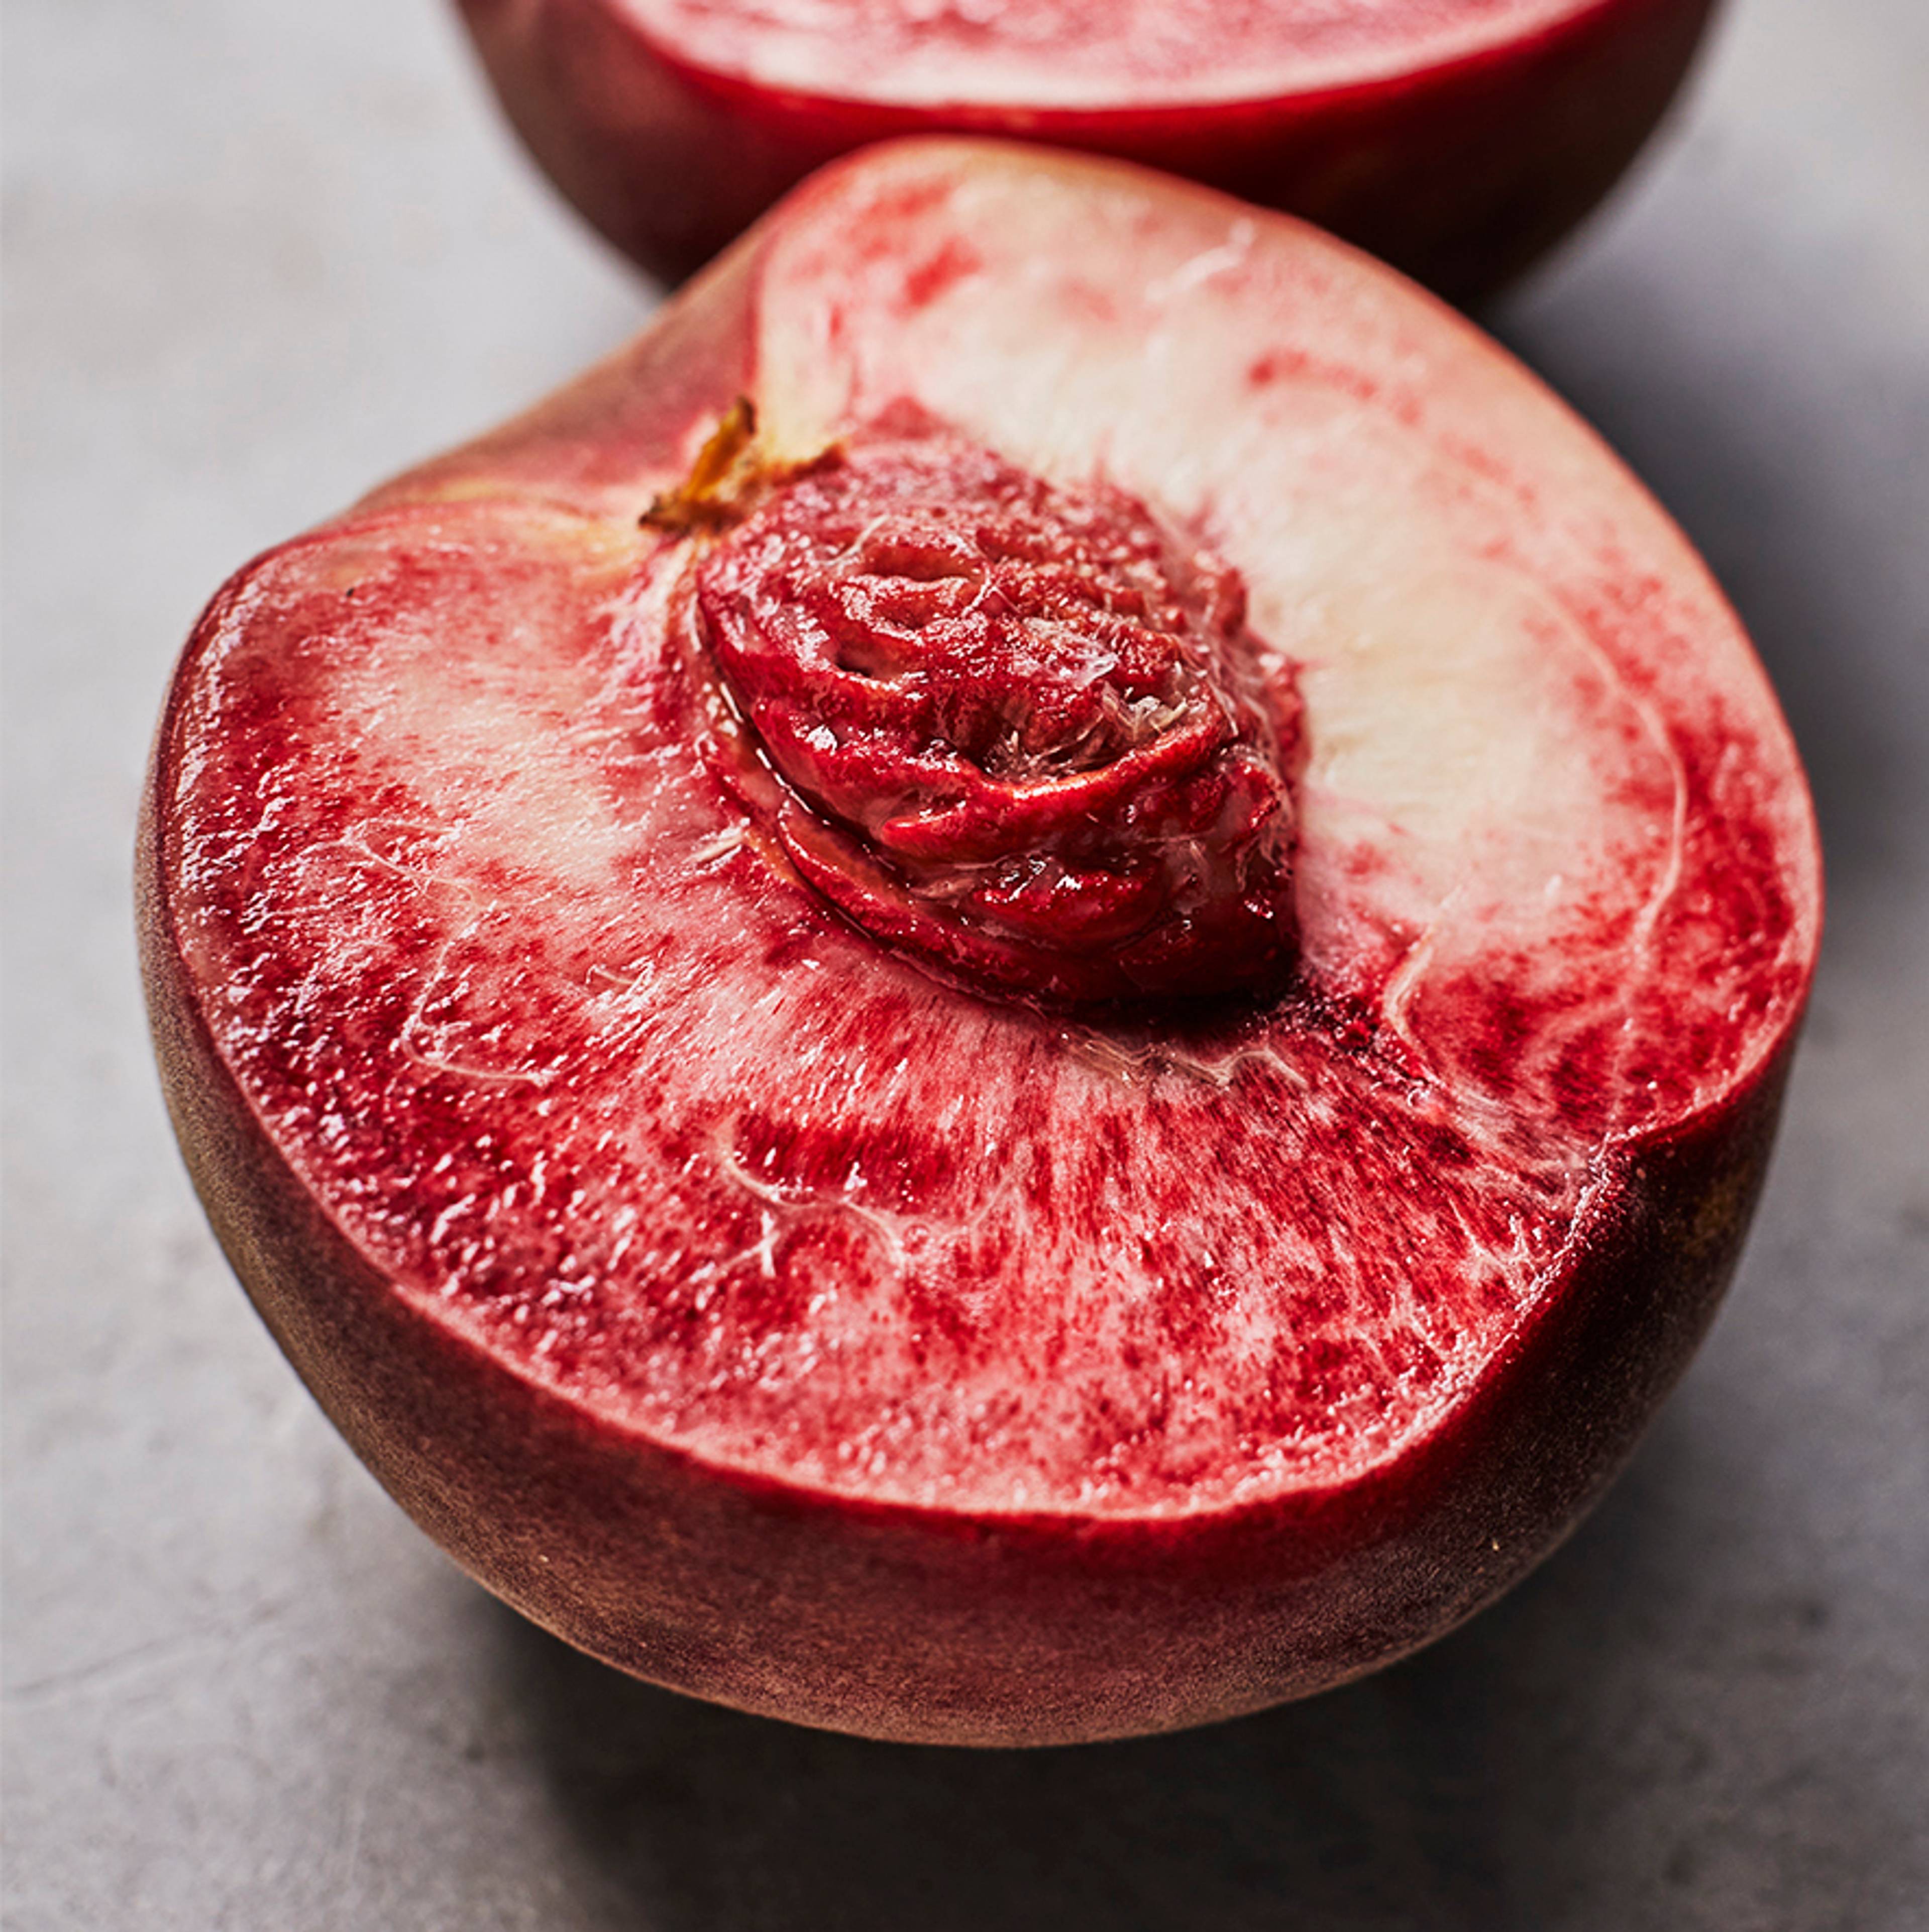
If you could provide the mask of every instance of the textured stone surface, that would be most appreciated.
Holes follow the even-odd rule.
[[[648,296],[580,236],[493,124],[452,25],[427,0],[401,8],[19,0],[7,61],[7,1774],[8,1924],[22,1932],[684,1928],[1244,1927],[1908,1932],[1929,1894],[1929,1688],[1919,1626],[1929,1591],[1929,160],[1918,131],[1929,34],[1912,0],[1737,0],[1673,134],[1605,215],[1493,317],[1507,339],[1604,428],[1700,542],[1755,634],[1811,766],[1831,862],[1831,936],[1769,1192],[1730,1308],[1634,1467],[1591,1523],[1526,1588],[1445,1645],[1381,1678],[1308,1704],[1187,1737],[1017,1757],[890,1749],[696,1706],[613,1676],[520,1624],[454,1574],[349,1460],[262,1334],[204,1230],[162,1121],[138,1007],[126,880],[138,778],[166,669],[201,600],[240,559],[549,387],[634,327]]]

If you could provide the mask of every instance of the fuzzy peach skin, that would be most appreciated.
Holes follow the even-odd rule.
[[[1762,1175],[1820,930],[1820,865],[1806,786],[1773,697],[1733,615],[1682,536],[1585,425],[1451,310],[1316,230],[1128,167],[981,142],[924,142],[870,152],[814,178],[666,308],[648,333],[554,399],[250,564],[214,600],[185,652],[159,732],[140,841],[140,938],[160,1070],[188,1165],[222,1244],[278,1342],[359,1456],[464,1568],[541,1624],[628,1672],[746,1709],[882,1738],[1002,1745],[1098,1739],[1208,1721],[1335,1684],[1439,1636],[1544,1557],[1608,1482],[1695,1347],[1733,1268]],[[1293,972],[1275,998],[1194,1008],[1056,1010],[954,983],[849,924],[799,873],[715,761],[724,719],[677,643],[690,560],[729,538],[640,516],[680,487],[743,398],[770,476],[827,460],[881,421],[933,422],[1062,488],[1121,492],[1243,583],[1254,680],[1297,694]]]
[[[1319,223],[1463,302],[1508,280],[1580,221],[1623,173],[1677,92],[1708,23],[1712,0],[1406,0],[1391,6],[1352,0],[1226,6],[1214,0],[1029,0],[949,10],[911,8],[900,0],[844,0],[790,10],[729,0],[458,0],[506,112],[538,160],[591,224],[650,272],[673,280],[699,266],[813,169],[870,142],[924,132],[1005,136],[1110,154],[1176,173]]]

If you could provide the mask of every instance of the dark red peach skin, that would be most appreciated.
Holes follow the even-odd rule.
[[[695,68],[645,36],[617,0],[457,0],[509,119],[565,196],[610,242],[654,275],[674,282],[704,262],[806,175],[836,157],[876,141],[930,132],[1029,139],[1148,165],[1313,220],[1463,304],[1479,300],[1514,278],[1593,209],[1628,166],[1679,88],[1713,11],[1713,0],[1591,0],[1561,20],[1476,53],[1343,87],[1316,87],[1266,99],[1084,110],[961,106],[939,110],[765,89]]]
[[[477,1579],[559,1636],[640,1677],[742,1708],[865,1735],[934,1742],[1012,1745],[1098,1740],[1219,1719],[1335,1684],[1428,1642],[1498,1596],[1560,1540],[1618,1469],[1706,1329],[1735,1264],[1766,1165],[1794,1034],[1688,1124],[1626,1142],[1588,1194],[1558,1276],[1436,1424],[1355,1474],[1232,1508],[1138,1516],[945,1511],[780,1481],[702,1460],[563,1396],[405,1296],[334,1221],[238,1084],[184,958],[178,833],[169,806],[181,782],[190,675],[238,598],[275,562],[343,532],[403,532],[424,512],[458,519],[478,500],[536,501],[566,516],[607,508],[702,414],[750,384],[759,243],[753,240],[688,290],[651,334],[517,423],[379,490],[340,520],[251,565],[203,618],[160,726],[140,836],[139,924],[144,973],[164,1090],[192,1175],[223,1246],[279,1343],[356,1451],[409,1514]],[[1811,944],[1814,908],[1794,907]]]

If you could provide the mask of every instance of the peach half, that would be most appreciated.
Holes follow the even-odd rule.
[[[1679,87],[1709,20],[1712,0],[458,0],[463,15],[510,118],[568,198],[616,245],[660,277],[687,274],[817,166],[876,140],[934,132],[1021,138],[1150,165],[1316,221],[1463,302],[1508,280],[1586,214],[1626,169]]]
[[[214,599],[186,650],[158,736],[139,860],[144,962],[162,1075],[188,1164],[226,1252],[282,1346],[358,1454],[460,1564],[534,1619],[628,1672],[745,1708],[876,1736],[988,1744],[1087,1740],[1199,1723],[1320,1690],[1426,1643],[1491,1600],[1554,1546],[1610,1478],[1688,1358],[1733,1268],[1759,1183],[1820,934],[1820,882],[1812,810],[1790,735],[1739,625],[1682,536],[1590,430],[1488,339],[1395,274],[1302,224],[1118,164],[933,141],[874,150],[817,176],[666,308],[647,334],[544,404],[249,564]]]

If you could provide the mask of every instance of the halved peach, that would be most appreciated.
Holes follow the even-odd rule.
[[[941,142],[879,149],[818,177],[673,304],[643,338],[544,406],[248,566],[210,606],[183,660],[158,740],[141,860],[145,969],[163,1077],[190,1166],[237,1271],[317,1397],[399,1501],[472,1573],[544,1624],[630,1672],[750,1709],[882,1736],[1002,1744],[1091,1738],[1200,1722],[1333,1684],[1434,1638],[1502,1591],[1558,1541],[1619,1466],[1704,1330],[1741,1245],[1817,950],[1821,890],[1809,799],[1775,698],[1733,616],[1682,536],[1589,430],[1490,340],[1389,272],[1301,224],[1116,165]],[[1154,985],[1065,968],[1209,922],[1243,892],[1279,920],[1275,950],[1227,976],[1202,942]],[[1150,896],[1105,896],[1175,824],[1196,829],[1198,892],[1161,856]],[[1055,924],[1050,898],[1082,866],[1095,897]]]

